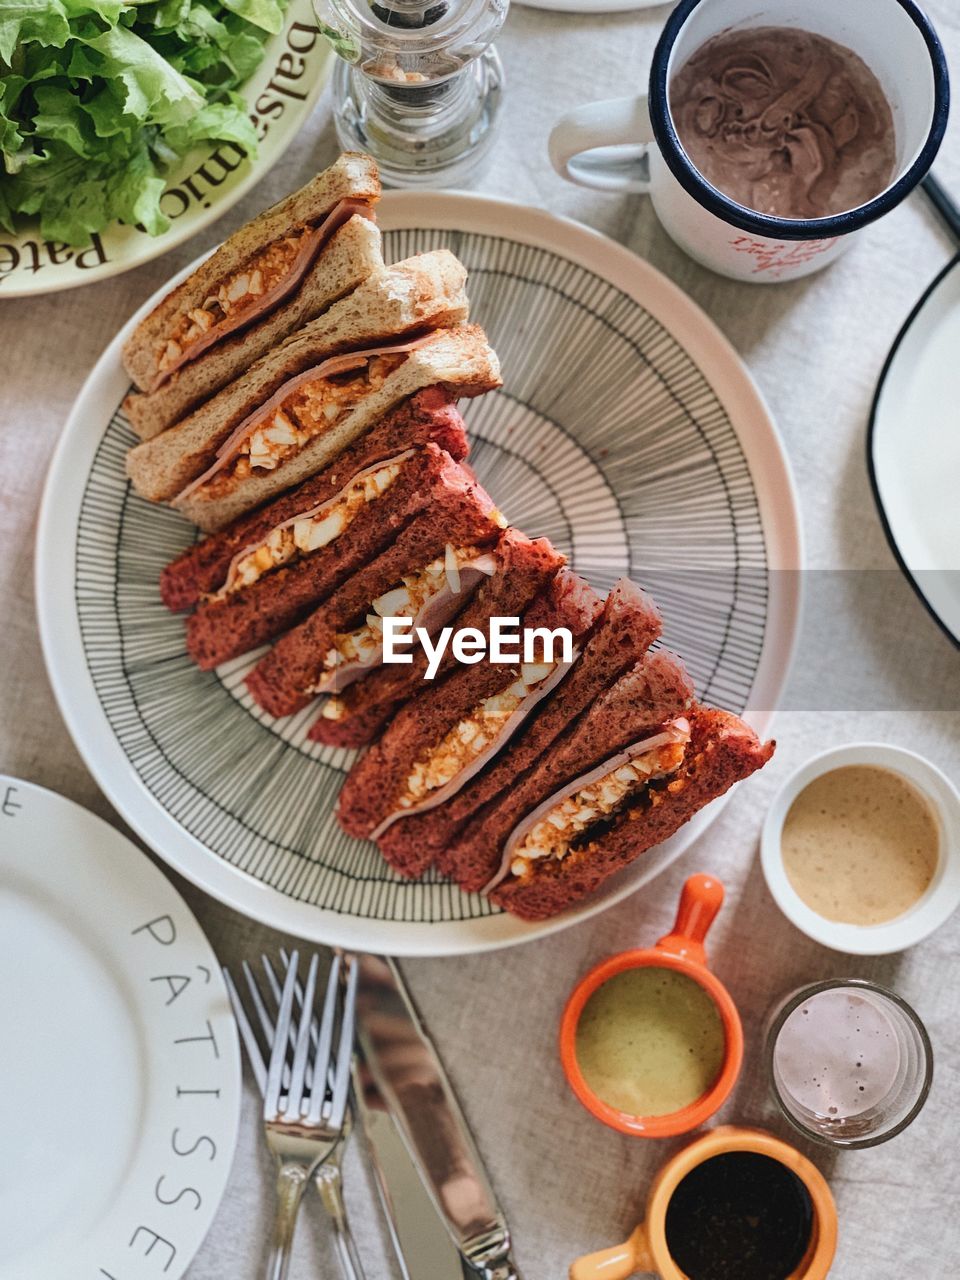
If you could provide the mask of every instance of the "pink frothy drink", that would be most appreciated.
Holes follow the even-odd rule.
[[[827,980],[798,989],[783,997],[767,1017],[765,1055],[771,1091],[784,1116],[807,1137],[836,1147],[859,1148],[873,1146],[897,1135],[919,1115],[928,1094],[933,1077],[933,1050],[924,1025],[913,1009],[896,993],[862,978]]]
[[[900,1038],[884,1008],[867,992],[838,988],[816,993],[792,1011],[781,1028],[774,1047],[774,1065],[781,1089],[800,1109],[829,1121],[849,1121],[883,1105],[896,1088],[901,1066]]]

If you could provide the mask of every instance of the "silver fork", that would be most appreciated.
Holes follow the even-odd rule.
[[[278,1161],[278,1203],[267,1273],[268,1280],[283,1280],[287,1272],[297,1215],[305,1186],[337,1152],[345,1131],[353,1040],[357,973],[352,959],[333,958],[318,1028],[314,1015],[319,957],[311,957],[306,983],[296,1011],[298,956],[295,951],[290,958],[280,998],[264,1088],[264,1123],[267,1142]],[[359,1267],[355,1256],[344,1250],[340,1256],[347,1266]],[[257,992],[254,1002],[262,1025],[267,1015]],[[341,966],[346,970],[342,1006],[339,1016]],[[243,1011],[234,983],[228,982],[232,1000]]]
[[[250,964],[244,960],[242,967],[255,1021],[259,1026],[261,1037],[257,1036],[243,1000],[227,967],[223,966],[223,974],[248,1061],[261,1095],[266,1090],[267,1068],[262,1043],[268,1058],[274,1041],[274,1020],[281,1001],[281,986],[270,958],[264,954],[261,959],[266,982],[265,996]],[[345,1280],[365,1280],[364,1272],[350,1227],[343,1196],[341,1165],[346,1142],[353,1124],[349,1104],[344,1121],[343,1139],[314,1173],[314,1184],[330,1220],[339,1261]],[[295,1007],[302,1007],[302,987],[298,980],[295,989]],[[314,1017],[311,1028],[311,1042],[315,1044],[319,1033],[318,1023]],[[285,970],[289,961],[287,950],[281,948],[280,959]]]

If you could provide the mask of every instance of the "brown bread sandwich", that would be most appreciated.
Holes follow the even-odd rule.
[[[375,163],[369,157],[349,152],[297,191],[235,232],[138,324],[123,350],[123,364],[138,390],[128,397],[123,407],[141,439],[152,438],[231,381],[290,334],[318,316],[384,265],[373,211],[381,190]]]
[[[420,874],[416,869],[432,863],[454,840],[459,832],[483,806],[509,788],[548,752],[564,731],[628,670],[640,662],[661,631],[661,618],[651,599],[633,583],[623,578],[615,584],[587,635],[582,638],[580,654],[573,667],[557,687],[538,700],[533,716],[524,723],[499,755],[464,781],[441,806],[397,820],[379,836],[379,845],[386,859],[403,874]],[[344,788],[344,794],[352,794],[353,774]],[[366,771],[361,760],[354,771]]]
[[[466,313],[463,269],[453,256],[440,251],[414,258],[373,277],[319,320],[294,335],[192,414],[151,441],[140,444],[129,453],[126,468],[137,492],[149,500],[170,503],[206,531],[214,531],[323,469],[397,405],[429,386],[446,387],[452,396],[479,394],[500,384],[499,367],[481,329],[458,324]]]
[[[454,599],[460,602],[458,608],[445,610],[445,616],[431,628],[434,634],[448,623],[457,630],[475,629],[485,640],[492,617],[519,618],[562,568],[566,560],[546,538],[531,539],[517,529],[509,528],[488,553],[487,572],[476,581],[476,590],[465,598],[462,592]],[[428,653],[422,648],[411,653],[412,663],[380,665],[363,680],[335,690],[335,695],[322,704],[321,714],[309,732],[310,738],[328,745],[354,747],[371,742],[402,705],[422,691],[431,665]],[[440,679],[459,666],[453,645],[448,643],[437,663],[433,679]],[[382,603],[386,613],[409,610],[403,598],[407,588],[405,582]],[[434,573],[443,563],[442,558],[434,562]]]

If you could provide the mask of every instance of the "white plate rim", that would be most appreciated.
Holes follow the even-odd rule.
[[[295,140],[302,124],[311,114],[330,77],[334,53],[328,46],[320,52],[315,77],[303,101],[291,100],[290,115],[283,124],[280,141],[269,145],[261,141],[257,159],[249,165],[246,174],[207,206],[200,206],[181,222],[175,222],[167,232],[155,237],[145,236],[140,243],[140,250],[125,257],[110,260],[87,275],[79,274],[49,282],[36,271],[31,278],[32,283],[3,283],[2,296],[8,298],[34,297],[71,290],[113,278],[153,260],[196,235],[231,209],[279,161]],[[269,65],[270,50],[287,32],[291,24],[299,19],[315,24],[310,0],[292,0],[284,14],[284,24],[280,32],[268,37],[264,59],[247,82],[238,92],[245,98],[254,91],[258,78]],[[32,223],[9,238],[8,242],[18,247],[34,238],[41,241],[39,230]],[[82,253],[86,246],[79,246],[76,251]],[[115,226],[112,222],[105,232]]]
[[[76,610],[65,618],[54,602],[72,599],[77,523],[64,530],[58,523],[59,510],[78,508],[86,478],[83,424],[100,422],[101,383],[116,381],[120,399],[127,385],[118,356],[129,331],[192,267],[188,266],[142,305],[101,356],[82,388],[51,460],[38,516],[35,589],[42,647],[51,684],[74,743],[106,795],[138,835],[180,874],[219,900],[270,927],[328,945],[377,950],[397,956],[434,957],[482,952],[529,941],[581,923],[625,898],[650,879],[637,869],[616,885],[559,916],[530,925],[504,913],[468,922],[419,923],[364,920],[293,900],[215,856],[162,809],[130,767],[103,712],[84,661]],[[765,535],[768,565],[772,572],[765,641],[750,700],[758,709],[747,717],[760,734],[767,732],[790,670],[798,635],[803,547],[797,492],[786,453],[764,399],[733,347],[694,301],[647,262],[605,236],[573,220],[509,200],[463,192],[387,192],[378,206],[378,220],[385,231],[411,226],[497,234],[557,252],[614,284],[645,308],[678,340],[706,377],[729,415],[749,463]],[[716,817],[727,797],[703,810],[674,837],[670,860],[682,854]],[[475,933],[464,937],[466,923]]]
[[[22,778],[0,772],[0,788],[5,804],[12,788],[43,813],[30,812],[30,822],[34,827],[43,814],[57,811],[57,818],[90,833],[90,838],[78,837],[87,857],[92,849],[108,864],[109,875],[125,880],[131,891],[151,905],[145,909],[156,913],[144,918],[154,924],[165,915],[176,912],[177,956],[182,960],[181,938],[189,932],[188,944],[194,958],[202,957],[211,974],[204,993],[223,1008],[223,1016],[217,1023],[217,1051],[216,1085],[221,1094],[216,1103],[224,1109],[217,1122],[216,1176],[200,1184],[205,1188],[202,1203],[195,1208],[199,1225],[193,1249],[185,1252],[180,1241],[165,1273],[169,1280],[180,1280],[188,1270],[216,1218],[228,1186],[240,1128],[242,1093],[242,1071],[239,1040],[219,962],[197,919],[171,880],[135,845],[125,833],[85,807],[58,792]],[[159,1026],[162,1016],[144,997],[125,969],[122,984],[128,999],[132,1000],[144,1025]],[[174,953],[167,953],[164,946],[151,963],[140,962],[145,973],[153,967],[167,974]],[[186,1169],[166,1169],[172,1189],[197,1180],[197,1170],[191,1166],[192,1177],[184,1177]],[[143,1223],[155,1221],[159,1204],[144,1200]],[[191,1116],[189,1123],[202,1133],[213,1127],[209,1121]],[[110,935],[97,933],[104,958],[110,950]],[[118,1226],[117,1248],[129,1247],[124,1233]],[[133,1273],[140,1274],[135,1253],[128,1260]],[[57,900],[57,886],[53,883],[50,899]],[[159,1091],[154,1083],[150,1092],[155,1099]],[[143,1225],[140,1229],[149,1233],[153,1228]],[[182,1083],[192,1082],[187,1072]],[[174,1117],[173,1106],[167,1119]]]
[[[908,554],[901,545],[903,538],[902,527],[885,495],[884,470],[880,456],[882,437],[891,424],[885,406],[891,393],[889,383],[908,338],[930,304],[934,303],[940,290],[951,285],[960,290],[960,253],[946,264],[925,289],[903,324],[888,354],[879,378],[871,407],[866,440],[866,457],[868,476],[883,531],[890,549],[901,570],[926,610],[944,634],[960,649],[960,609],[949,613],[949,601],[937,602],[924,587],[922,572],[908,563]]]

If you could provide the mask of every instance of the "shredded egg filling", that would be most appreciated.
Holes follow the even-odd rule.
[[[556,667],[555,663],[522,664],[519,678],[504,690],[481,701],[469,714],[456,724],[434,748],[415,763],[397,803],[399,808],[408,808],[451,781],[487,748],[512,715],[534,689],[547,679]]]
[[[367,503],[374,501],[391,487],[402,470],[402,462],[393,462],[359,476],[332,502],[313,514],[278,526],[258,545],[252,548],[233,564],[226,583],[214,596],[220,599],[257,581],[268,572],[328,545],[341,535]]]
[[[167,337],[160,345],[157,352],[158,371],[164,372],[172,366],[206,333],[229,316],[234,317],[253,309],[259,299],[287,275],[296,261],[303,236],[311,229],[305,226],[294,233],[271,243],[252,254],[238,270],[224,279],[215,294],[206,298],[201,306],[181,314]]]
[[[369,357],[364,366],[345,374],[303,383],[263,422],[257,425],[241,444],[231,472],[237,478],[245,477],[253,469],[272,470],[313,438],[329,430],[367,395],[380,389],[387,376],[404,362],[405,353]]]
[[[622,807],[631,795],[654,779],[664,777],[677,771],[683,761],[686,743],[674,742],[639,755],[559,802],[530,830],[516,848],[510,869],[512,875],[522,878],[530,872],[534,863],[542,859],[563,859],[576,839],[595,823],[610,817]]]
[[[416,618],[423,608],[449,585],[451,591],[458,592],[460,588],[459,571],[466,564],[484,553],[477,547],[454,547],[449,543],[444,554],[414,573],[403,577],[400,584],[379,596],[372,603],[373,613],[367,615],[364,624],[352,631],[336,634],[333,645],[324,658],[324,674],[345,663],[359,662],[367,665],[376,660],[382,649],[382,618],[388,616],[402,618]]]

